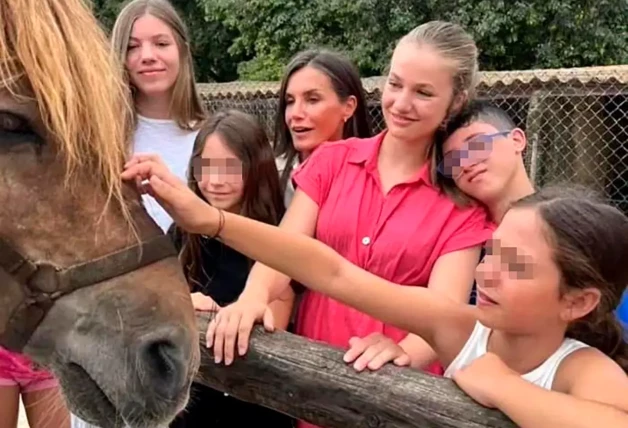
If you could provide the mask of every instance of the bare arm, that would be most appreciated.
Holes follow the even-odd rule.
[[[268,305],[273,315],[274,327],[284,331],[288,328],[291,318],[296,296],[291,287],[286,288],[280,297],[274,300]]]
[[[552,428],[556,427],[575,428],[603,427],[608,428],[628,427],[628,378],[623,370],[612,361],[594,349],[587,349],[576,352],[565,359],[558,370],[553,387],[565,388],[565,392],[557,391],[549,391],[527,382],[518,376],[509,376],[495,392],[495,405],[522,428]]]
[[[449,335],[449,330],[466,329],[474,324],[476,317],[475,308],[458,304],[427,289],[419,287],[403,287],[384,280],[352,264],[329,247],[303,233],[298,233],[255,221],[242,216],[225,212],[222,223],[220,212],[200,199],[182,182],[169,172],[165,166],[153,157],[137,156],[127,163],[121,178],[135,181],[142,190],[154,196],[179,225],[190,232],[213,236],[220,226],[219,237],[224,243],[237,251],[274,269],[312,289],[318,291],[383,321],[419,335],[435,348],[444,363],[450,361],[459,349],[441,349],[436,341],[437,336]],[[221,310],[210,325],[207,336],[208,345],[214,341],[214,350],[223,344],[225,324],[229,323],[228,310]],[[235,332],[231,331],[224,343],[226,348],[233,348]],[[241,355],[246,352],[247,337],[239,337],[239,350]],[[243,330],[239,315],[234,320],[237,330]],[[221,314],[225,314],[226,320],[222,321]],[[293,216],[298,214],[292,206]],[[216,342],[212,329],[216,329]],[[141,180],[149,180],[144,185]]]
[[[288,302],[291,309],[294,298],[294,294],[290,288],[290,277],[257,261],[250,271],[245,288],[240,296],[242,300],[250,298],[269,303],[273,302],[274,307],[277,311],[276,315],[284,318],[285,312],[285,302]],[[288,209],[280,223],[279,227],[289,232],[302,234],[313,238],[318,216],[319,209],[315,202],[303,192],[297,189]],[[229,246],[229,240],[223,236],[222,240]]]
[[[478,262],[481,249],[477,246],[441,255],[436,262],[431,273],[428,285],[429,289],[457,303],[466,304],[469,300],[470,293],[474,278],[474,273]],[[399,344],[410,357],[412,368],[424,368],[437,359],[436,353],[428,343],[419,336],[409,333]],[[443,340],[453,343],[443,343],[441,347],[449,348],[462,347],[470,333],[470,329],[462,329],[443,336]]]
[[[311,289],[318,291],[379,319],[419,335],[429,343],[434,346],[438,330],[445,332],[441,336],[449,336],[451,328],[458,329],[462,326],[472,328],[475,320],[474,308],[457,303],[425,288],[400,286],[387,281],[356,266],[345,259],[331,248],[312,238],[267,225],[241,216],[225,213],[225,222],[220,236],[225,244],[250,257],[280,271]],[[207,233],[211,234],[216,228],[218,212],[209,207]],[[437,352],[442,353],[449,359],[461,349],[440,349],[436,346]]]

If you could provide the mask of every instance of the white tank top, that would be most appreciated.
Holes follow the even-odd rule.
[[[563,360],[574,351],[590,346],[575,339],[565,338],[558,350],[539,366],[532,371],[522,375],[522,378],[536,385],[551,391],[554,378],[558,368]],[[461,351],[447,368],[443,377],[451,378],[454,372],[465,367],[478,358],[487,353],[487,345],[491,330],[477,321],[474,330]]]

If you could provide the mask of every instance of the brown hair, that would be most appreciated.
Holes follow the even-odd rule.
[[[166,0],[131,0],[123,8],[119,14],[112,30],[111,41],[112,48],[120,63],[125,65],[129,42],[134,24],[137,19],[145,15],[152,15],[165,23],[172,31],[180,53],[180,69],[174,85],[171,103],[171,110],[174,120],[181,129],[188,130],[197,129],[201,121],[206,117],[204,109],[196,88],[193,61],[190,46],[188,31],[183,21],[171,3]],[[135,91],[130,82],[127,70],[125,74],[127,83],[131,92]]]
[[[547,238],[553,248],[554,260],[561,272],[563,293],[573,289],[597,288],[601,293],[600,302],[594,310],[583,318],[572,323],[567,330],[567,336],[581,341],[600,350],[618,363],[628,373],[628,346],[625,333],[614,312],[619,303],[628,283],[628,218],[617,209],[609,205],[589,189],[577,186],[568,187],[548,187],[515,203],[512,207],[532,207],[537,210],[546,227]]]
[[[201,156],[207,140],[213,134],[217,133],[230,150],[242,161],[244,183],[240,215],[262,222],[274,225],[279,224],[285,210],[278,172],[268,137],[260,123],[255,117],[237,110],[229,110],[216,113],[202,124],[195,141],[191,158],[188,167],[188,184],[196,195],[204,199],[195,177],[195,168]],[[182,248],[180,257],[187,280],[192,283],[200,279],[200,235],[185,233],[177,230],[176,232],[182,239]]]
[[[366,138],[372,135],[370,120],[367,109],[365,92],[357,69],[354,64],[341,54],[333,51],[312,49],[300,52],[289,62],[282,78],[279,93],[279,102],[275,122],[275,132],[273,145],[276,156],[285,158],[286,164],[281,176],[282,189],[285,189],[292,170],[293,163],[298,154],[295,148],[288,128],[285,122],[286,98],[287,86],[293,74],[306,67],[312,67],[326,75],[331,80],[333,89],[340,100],[344,101],[351,96],[356,97],[356,109],[353,115],[346,122],[343,129],[343,138],[357,137]]]
[[[463,29],[460,25],[450,22],[436,20],[419,25],[400,39],[399,44],[410,43],[420,46],[426,45],[431,47],[450,63],[453,71],[452,76],[453,96],[444,120],[434,135],[434,143],[430,148],[428,156],[431,160],[431,179],[438,187],[459,205],[467,205],[472,201],[456,187],[454,182],[450,180],[444,180],[437,171],[438,164],[437,153],[442,147],[446,137],[446,127],[451,118],[460,112],[474,97],[479,74],[478,57],[478,49],[471,35]]]

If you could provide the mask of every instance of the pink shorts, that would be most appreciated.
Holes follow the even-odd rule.
[[[12,352],[0,347],[0,387],[12,387],[17,386],[24,393],[57,387],[59,383],[50,372],[37,368],[35,364],[26,356],[22,354]]]

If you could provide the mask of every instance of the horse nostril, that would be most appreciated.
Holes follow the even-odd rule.
[[[187,372],[186,368],[187,360],[184,350],[177,340],[151,335],[153,337],[147,339],[140,344],[140,353],[139,357],[142,361],[142,365],[148,373],[143,376],[142,380],[147,383],[164,398],[169,399],[176,399],[184,387],[187,380]]]
[[[176,348],[173,344],[167,341],[158,341],[148,345],[146,349],[146,359],[150,366],[152,366],[156,374],[162,377],[167,377],[175,375],[177,370],[176,365],[177,353]]]

